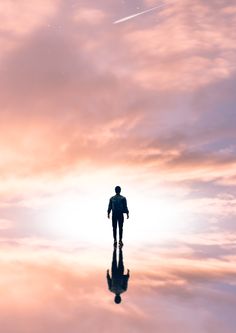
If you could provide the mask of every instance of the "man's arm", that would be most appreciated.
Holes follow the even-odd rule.
[[[110,213],[112,209],[112,199],[110,199],[109,202],[107,213],[108,214],[108,218],[110,218]]]
[[[125,197],[123,201],[124,207],[124,213],[128,214],[127,215],[127,220],[129,217],[129,211],[127,205],[127,201]]]
[[[128,287],[128,285],[129,275],[127,274],[128,275],[123,275],[123,277],[122,286],[124,291],[127,291]]]
[[[109,274],[109,270],[107,270],[107,281],[109,290],[111,290],[112,285],[112,281],[110,275]]]

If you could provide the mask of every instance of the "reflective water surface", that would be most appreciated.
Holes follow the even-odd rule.
[[[166,333],[173,332],[197,332],[234,333],[236,325],[235,311],[236,301],[236,287],[235,246],[229,235],[224,244],[219,244],[217,239],[204,240],[204,244],[196,243],[193,238],[190,243],[183,239],[161,242],[154,244],[125,244],[122,250],[113,250],[112,244],[85,244],[27,239],[17,240],[1,240],[1,263],[0,286],[1,290],[0,309],[0,324],[4,333],[81,332],[158,332]],[[114,295],[117,291],[121,292],[121,304],[114,303]]]

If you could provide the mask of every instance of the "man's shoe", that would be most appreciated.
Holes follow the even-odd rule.
[[[120,239],[119,244],[119,246],[122,247],[123,245],[123,243]]]

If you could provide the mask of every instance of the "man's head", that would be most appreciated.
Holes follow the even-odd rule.
[[[120,304],[121,302],[121,296],[119,294],[115,294],[117,295],[115,296],[114,301],[116,304]]]
[[[121,187],[120,186],[116,186],[115,189],[116,194],[120,194],[121,190]]]

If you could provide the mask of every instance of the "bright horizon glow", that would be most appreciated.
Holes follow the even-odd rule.
[[[52,198],[49,205],[47,205],[39,219],[46,230],[54,237],[58,236],[67,239],[74,239],[92,242],[98,242],[105,243],[110,242],[112,237],[111,220],[107,220],[107,209],[109,198],[115,194],[113,186],[108,193],[99,191],[102,188],[108,188],[107,183],[103,184],[97,182],[93,179],[92,183],[95,189],[85,189],[80,193],[71,193],[58,195]],[[180,233],[187,230],[191,214],[186,211],[185,203],[178,199],[174,199],[167,196],[166,191],[162,193],[159,188],[158,193],[152,193],[148,192],[138,193],[129,184],[127,192],[124,188],[121,194],[126,195],[130,212],[130,219],[126,219],[126,214],[124,214],[124,238],[133,242],[148,242],[161,241],[167,238],[174,238]]]

